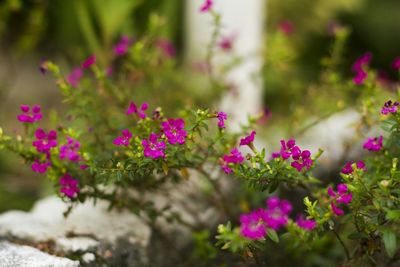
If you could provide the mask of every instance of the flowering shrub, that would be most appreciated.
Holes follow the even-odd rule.
[[[265,118],[265,113],[250,119],[241,132],[233,134],[225,130],[230,122],[229,114],[219,110],[189,108],[166,112],[149,98],[136,97],[127,86],[132,79],[140,88],[141,82],[159,86],[160,82],[153,80],[139,55],[149,48],[150,71],[170,69],[176,51],[164,40],[137,40],[123,35],[113,48],[113,60],[110,66],[100,67],[95,55],[91,55],[65,75],[54,62],[46,61],[41,64],[41,72],[49,72],[54,76],[68,106],[68,112],[57,121],[57,127],[46,127],[49,113],[38,106],[20,105],[22,113],[16,118],[24,127],[24,133],[11,137],[0,131],[0,146],[20,155],[33,171],[47,176],[54,184],[55,191],[72,209],[77,203],[92,199],[102,199],[110,202],[110,208],[125,208],[153,221],[162,216],[188,226],[177,214],[168,214],[169,206],[158,209],[152,201],[143,201],[142,195],[156,191],[166,183],[186,182],[189,172],[203,175],[215,186],[211,173],[218,169],[218,176],[228,175],[248,187],[242,191],[268,194],[265,207],[255,203],[253,210],[245,205],[227,219],[234,221],[218,225],[217,245],[241,255],[245,261],[255,262],[260,266],[268,262],[267,251],[270,240],[283,243],[285,248],[310,252],[322,243],[337,244],[342,247],[343,258],[349,265],[365,261],[399,262],[398,242],[400,214],[400,172],[398,168],[400,116],[397,101],[382,99],[382,92],[374,79],[377,75],[367,67],[373,57],[369,52],[355,61],[352,70],[356,76],[348,84],[359,91],[356,107],[360,108],[361,122],[356,128],[365,140],[361,146],[366,154],[355,161],[348,162],[337,172],[341,179],[329,184],[313,172],[323,151],[314,152],[299,146],[295,139],[280,140],[280,150],[267,155],[266,148],[259,149],[254,143],[258,138],[255,123]],[[218,15],[213,10],[213,1],[205,0],[199,12],[211,14],[218,24]],[[277,195],[285,190],[293,192],[301,190],[305,198],[287,199]],[[368,131],[379,122],[383,122],[385,131],[374,137]],[[295,28],[286,21],[279,28],[288,37]],[[207,251],[211,251],[204,234],[194,235]],[[233,45],[225,39],[222,45],[214,38],[214,45],[228,51]],[[210,80],[213,85],[218,82],[213,75]],[[302,200],[305,208],[294,204]],[[215,191],[220,194],[217,184]],[[398,59],[392,67],[397,67]]]

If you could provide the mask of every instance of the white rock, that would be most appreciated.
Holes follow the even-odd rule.
[[[37,202],[31,212],[10,211],[0,215],[0,236],[10,236],[22,240],[27,240],[34,242],[54,241],[56,250],[66,253],[79,251],[83,252],[94,251],[101,253],[107,250],[114,249],[121,245],[119,243],[122,239],[125,247],[131,247],[137,262],[147,262],[146,250],[150,242],[151,230],[139,217],[126,211],[107,211],[108,204],[103,201],[97,201],[95,206],[91,200],[74,208],[68,217],[64,218],[63,213],[68,207],[58,198],[54,196],[43,199]],[[117,253],[112,253],[112,255],[117,255]]]
[[[79,267],[79,261],[73,261],[69,259],[53,256],[31,247],[18,245],[7,242],[0,242],[0,267]]]

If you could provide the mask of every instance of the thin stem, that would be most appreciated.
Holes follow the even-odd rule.
[[[339,242],[343,248],[345,252],[347,261],[351,260],[350,259],[350,254],[342,239],[341,238],[335,230],[336,229],[332,229],[332,231],[335,235]]]

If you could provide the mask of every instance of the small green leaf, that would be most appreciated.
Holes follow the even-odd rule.
[[[278,243],[279,243],[279,237],[276,232],[277,231],[275,231],[271,229],[267,229],[267,235],[273,242]]]
[[[398,220],[400,217],[400,210],[389,210],[386,214],[386,219],[389,220]]]
[[[391,258],[395,255],[397,247],[396,236],[393,232],[387,229],[386,229],[382,231],[383,236],[382,237],[383,242],[385,246],[386,251],[389,257]]]

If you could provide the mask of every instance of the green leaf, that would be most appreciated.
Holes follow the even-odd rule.
[[[275,231],[271,229],[267,229],[267,235],[273,242],[278,243],[279,243],[279,237],[276,232],[277,231]]]
[[[389,210],[386,214],[386,219],[389,220],[398,220],[400,217],[400,210]]]
[[[390,230],[386,229],[382,231],[383,236],[382,237],[383,242],[385,246],[386,251],[389,257],[391,258],[395,255],[397,247],[396,237],[395,233]]]

